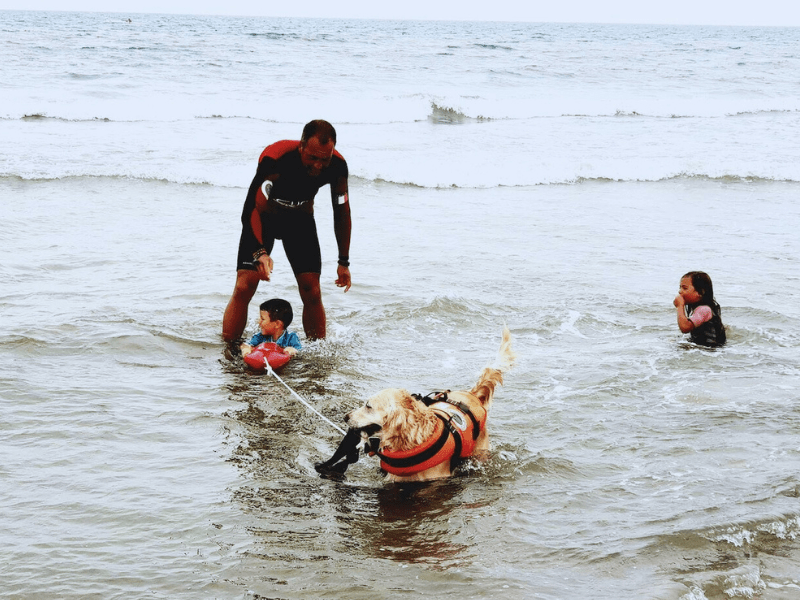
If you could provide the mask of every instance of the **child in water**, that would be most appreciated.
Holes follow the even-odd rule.
[[[293,313],[290,303],[285,300],[276,298],[263,302],[260,306],[259,326],[260,332],[254,335],[249,342],[241,344],[242,357],[246,356],[259,344],[266,342],[274,342],[283,349],[285,353],[294,356],[302,347],[297,334],[287,330],[293,319]]]
[[[725,328],[721,320],[721,308],[714,298],[713,285],[711,279],[706,273],[699,271],[691,271],[683,276],[680,281],[679,292],[673,303],[677,310],[677,319],[680,330],[685,333],[690,333],[690,340],[697,344],[705,346],[722,346],[726,341],[726,335]]]

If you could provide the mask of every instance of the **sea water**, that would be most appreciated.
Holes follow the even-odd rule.
[[[800,29],[283,19],[4,11],[0,24],[0,596],[12,598],[468,598],[638,600],[794,599],[800,597],[800,300],[800,99]],[[336,253],[327,189],[320,190],[316,210],[323,255],[322,285],[330,332],[325,342],[312,342],[281,374],[282,380],[334,423],[384,386],[416,392],[469,387],[496,352],[504,323],[511,329],[518,361],[497,392],[489,420],[493,456],[485,463],[466,463],[450,481],[410,486],[383,484],[374,458],[364,457],[339,481],[320,478],[312,466],[331,455],[341,435],[299,403],[281,383],[225,358],[220,320],[234,283],[240,211],[261,150],[273,141],[298,138],[304,123],[315,117],[331,120],[350,170],[353,288],[346,294],[334,286]],[[679,332],[672,303],[681,274],[696,268],[711,274],[730,342],[721,350],[694,347]],[[292,274],[278,245],[273,281],[262,285],[253,301],[248,333],[255,333],[256,304],[279,295],[302,311]]]

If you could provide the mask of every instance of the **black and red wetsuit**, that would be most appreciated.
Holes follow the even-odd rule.
[[[256,174],[250,186],[241,216],[242,230],[237,261],[237,269],[257,270],[252,262],[254,252],[263,246],[268,253],[272,252],[275,239],[282,239],[285,252],[295,274],[321,272],[321,256],[313,210],[314,198],[321,187],[330,184],[335,219],[337,207],[347,200],[348,166],[343,156],[334,150],[330,163],[315,177],[310,175],[300,159],[300,141],[283,140],[268,146],[261,154]],[[256,196],[262,183],[269,178],[273,183],[266,211],[260,213],[263,244],[259,243],[251,221],[256,205]]]

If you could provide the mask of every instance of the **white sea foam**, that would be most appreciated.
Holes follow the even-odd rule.
[[[275,139],[297,138],[304,121],[324,116],[340,128],[339,147],[350,163],[351,173],[363,179],[433,187],[492,187],[571,183],[582,180],[655,181],[682,176],[800,181],[800,104],[794,87],[800,56],[775,50],[798,46],[796,29],[693,28],[492,24],[337,22],[140,15],[128,22],[111,15],[62,14],[56,19],[6,12],[0,56],[5,81],[0,108],[0,177],[49,178],[84,175],[115,176],[247,186],[260,150]]]

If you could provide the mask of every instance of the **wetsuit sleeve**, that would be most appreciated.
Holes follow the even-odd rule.
[[[275,161],[265,157],[259,164],[256,174],[252,181],[248,191],[241,219],[243,227],[243,242],[247,247],[247,251],[254,252],[263,246],[267,253],[271,253],[274,243],[274,237],[269,234],[267,223],[268,215],[258,210],[257,201],[258,190],[264,181],[274,175],[275,169]]]
[[[330,187],[332,202],[335,206],[348,203],[348,184],[349,170],[346,161],[337,151],[335,155],[336,163],[333,175],[330,181]]]
[[[349,198],[348,181],[348,170],[346,162],[342,159],[340,167],[334,179],[330,184],[331,196],[333,211],[334,231],[338,248],[338,252],[340,259],[349,260],[349,251],[351,236],[351,214]]]

